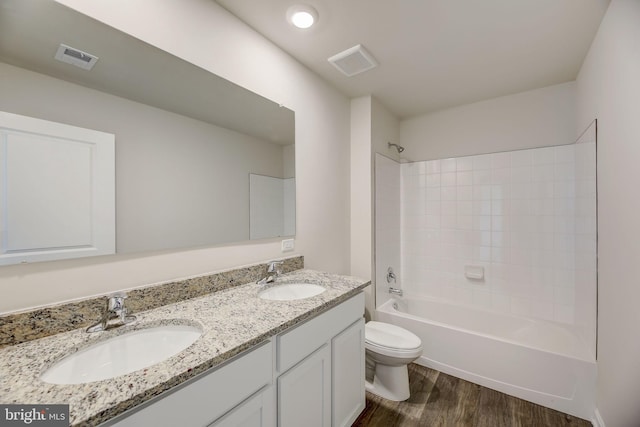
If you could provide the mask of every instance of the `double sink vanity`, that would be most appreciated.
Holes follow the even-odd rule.
[[[103,331],[88,334],[85,327],[6,347],[0,350],[0,404],[70,404],[70,425],[84,426],[109,425],[122,426],[209,426],[309,426],[350,425],[364,408],[364,297],[361,290],[370,283],[356,278],[300,269],[280,276],[273,283],[245,283],[193,298],[134,313],[137,319],[130,323]]]

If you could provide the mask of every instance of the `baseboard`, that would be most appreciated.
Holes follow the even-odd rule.
[[[598,409],[596,408],[595,410],[594,417],[592,421],[593,426],[596,427],[606,427],[605,423],[604,422]]]

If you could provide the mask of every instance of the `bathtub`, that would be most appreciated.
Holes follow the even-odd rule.
[[[421,297],[408,296],[389,300],[376,309],[376,319],[403,327],[421,338],[424,350],[423,355],[415,363],[551,408],[588,420],[593,420],[595,408],[596,364],[593,356],[581,340],[569,330],[553,323],[506,315]]]

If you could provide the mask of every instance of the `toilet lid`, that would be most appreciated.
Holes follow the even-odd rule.
[[[418,348],[422,345],[420,338],[414,334],[400,327],[386,323],[374,321],[371,321],[365,324],[365,338],[366,342],[382,347],[392,348],[404,350],[409,350]]]

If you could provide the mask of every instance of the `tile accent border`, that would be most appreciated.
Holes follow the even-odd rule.
[[[34,310],[0,316],[0,348],[6,347],[76,329],[89,326],[100,318],[105,305],[105,295],[41,308]],[[258,280],[265,275],[267,263],[259,263],[242,267],[184,279],[158,283],[127,291],[127,307],[134,313],[144,311],[198,297]],[[304,256],[296,256],[283,259],[282,272],[287,273],[304,268]]]

